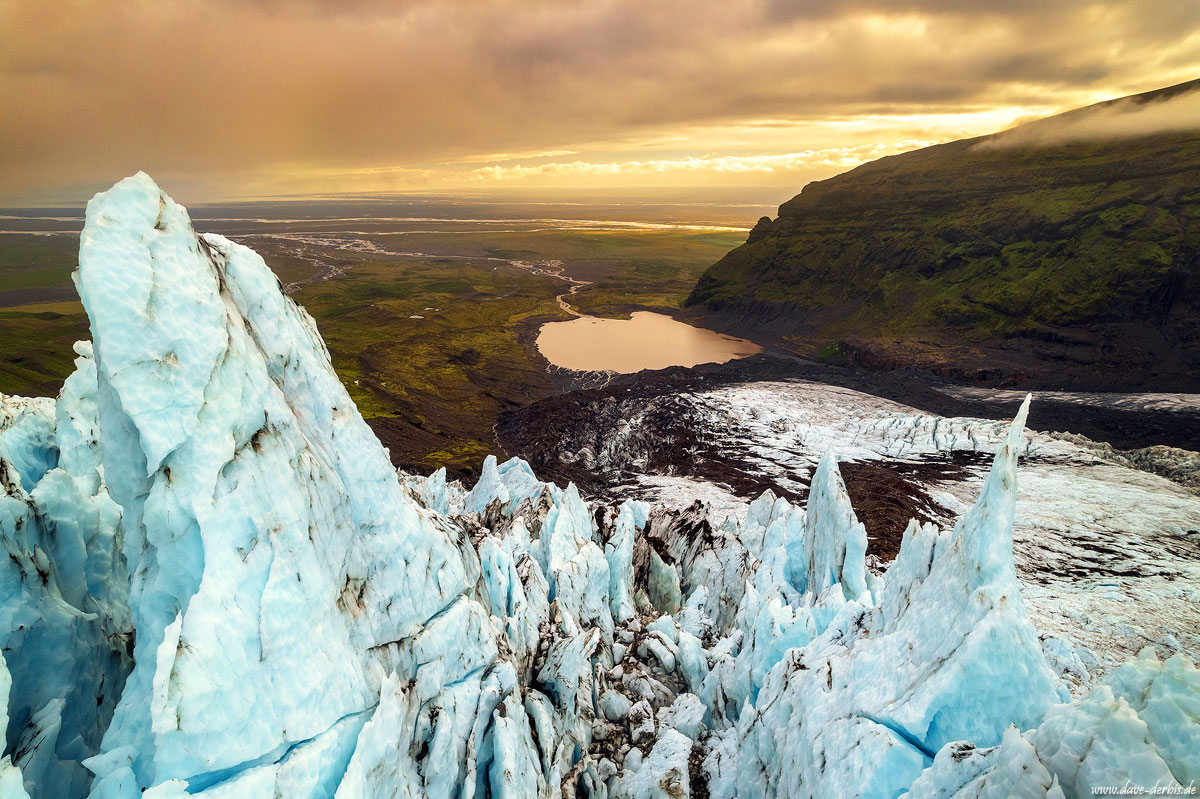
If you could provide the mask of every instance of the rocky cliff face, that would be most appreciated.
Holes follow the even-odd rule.
[[[1021,128],[993,136],[949,143],[875,161],[831,179],[812,183],[780,208],[777,220],[760,220],[745,243],[705,272],[687,302],[707,308],[727,327],[773,341],[797,352],[876,367],[923,366],[955,376],[992,382],[1033,380],[1049,387],[1185,387],[1200,371],[1200,127],[1112,138],[1034,137]],[[1200,97],[1200,81],[1122,101],[1136,108]],[[1085,109],[1028,126],[1060,124],[1106,111]]]

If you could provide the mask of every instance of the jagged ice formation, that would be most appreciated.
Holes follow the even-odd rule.
[[[437,472],[429,478],[397,475],[338,380],[312,319],[286,296],[260,256],[218,235],[195,235],[185,211],[141,173],[91,200],[76,281],[93,328],[57,401],[0,397],[0,535],[9,556],[0,566],[0,692],[6,731],[0,797],[440,797],[1079,797],[1098,784],[1185,784],[1200,777],[1200,671],[1182,654],[1162,662],[1149,650],[1074,699],[1047,665],[1013,571],[1011,529],[1026,402],[976,503],[950,532],[912,523],[897,558],[881,576],[865,568],[865,541],[831,453],[820,463],[806,509],[764,493],[742,522],[712,527],[702,506],[671,512],[628,501],[615,510],[589,508],[575,487],[541,483],[523,461],[489,459],[470,493]]]

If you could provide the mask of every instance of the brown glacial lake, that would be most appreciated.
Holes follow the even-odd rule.
[[[542,355],[554,365],[574,370],[632,373],[647,369],[660,369],[672,366],[693,366],[703,363],[720,363],[758,353],[762,348],[752,342],[682,323],[664,314],[649,312],[635,312],[629,320],[609,319],[585,316],[569,321],[547,323],[541,327],[536,344]]]

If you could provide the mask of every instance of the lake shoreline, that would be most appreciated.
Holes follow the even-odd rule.
[[[629,374],[672,367],[690,367],[708,363],[722,363],[760,353],[763,349],[754,342],[681,321],[668,314],[639,310],[631,313],[627,320],[585,315],[566,321],[545,323],[541,326],[535,339],[535,345],[542,356],[556,367],[575,371]]]

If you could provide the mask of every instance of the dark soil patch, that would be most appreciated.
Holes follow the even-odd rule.
[[[884,562],[892,561],[899,551],[904,531],[912,518],[922,522],[944,523],[951,513],[932,499],[923,487],[933,482],[952,482],[968,479],[989,463],[992,457],[985,453],[955,451],[943,456],[930,457],[917,461],[861,461],[840,463],[839,467],[855,512],[867,531],[869,552]]]

